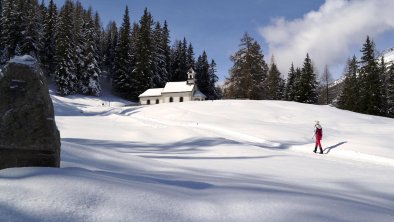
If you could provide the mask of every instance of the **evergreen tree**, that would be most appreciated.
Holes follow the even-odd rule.
[[[95,33],[94,34],[94,40],[97,50],[96,55],[95,53],[95,58],[97,61],[99,66],[101,67],[103,66],[104,58],[104,33],[103,28],[101,24],[101,20],[98,12],[96,10],[94,17],[94,29]]]
[[[234,64],[230,71],[230,77],[226,79],[225,88],[225,96],[228,98],[237,98],[260,99],[265,99],[262,89],[262,85],[267,75],[268,67],[264,60],[260,45],[252,38],[246,33],[241,40],[240,48],[230,59]]]
[[[196,80],[196,84],[199,90],[210,99],[211,95],[211,79],[209,73],[209,65],[207,55],[205,51],[204,51],[202,55],[198,57],[195,67],[196,77],[195,75]]]
[[[387,89],[386,93],[387,103],[387,116],[394,118],[394,64],[393,66],[392,64],[387,73],[386,85]]]
[[[73,25],[74,7],[72,0],[67,0],[63,6],[60,11],[56,31],[56,51],[57,65],[55,73],[55,80],[57,87],[57,93],[61,95],[69,95],[77,92],[78,88],[78,79],[76,73],[74,55],[76,54],[75,49],[73,38],[74,24]]]
[[[117,29],[118,29],[116,24],[114,21],[110,21],[106,29],[105,35],[105,39],[104,43],[106,44],[102,47],[104,47],[103,64],[103,68],[111,74],[108,75],[112,77],[114,70],[115,51],[118,38],[118,33]]]
[[[295,89],[296,75],[295,71],[294,64],[292,63],[289,71],[286,83],[285,94],[285,99],[288,101],[294,101],[295,93]]]
[[[167,78],[166,76],[166,82],[172,79],[171,72],[172,74],[171,65],[171,55],[170,38],[170,34],[168,29],[168,25],[166,21],[165,21],[163,26],[162,35],[162,39],[161,46],[164,51],[162,52],[165,58]]]
[[[175,44],[172,50],[171,68],[172,72],[172,77],[171,81],[186,81],[187,79],[187,74],[188,70],[187,65],[187,42],[185,37],[183,41],[175,41]]]
[[[315,74],[311,59],[310,58],[308,53],[305,59],[299,81],[299,85],[297,89],[299,90],[297,94],[297,101],[303,103],[308,103],[313,104],[317,103],[318,96],[317,89],[318,84],[316,78],[316,74]]]
[[[153,73],[152,83],[154,88],[163,88],[168,80],[168,76],[166,58],[165,51],[167,46],[163,44],[163,30],[159,22],[157,22],[153,34],[153,51],[154,49],[153,60],[154,63],[153,68],[154,68]]]
[[[267,77],[264,82],[264,85],[265,99],[272,100],[281,100],[283,97],[284,84],[284,80],[281,78],[281,74],[278,69],[276,65],[273,57],[272,56],[271,64],[268,73]]]
[[[388,111],[387,96],[387,80],[386,82],[387,76],[387,70],[385,61],[384,56],[382,56],[378,67],[379,73],[379,85],[380,95],[379,100],[380,98],[379,105],[380,115],[385,116],[386,116]]]
[[[83,60],[81,70],[81,75],[79,79],[79,85],[80,83],[79,89],[82,94],[90,95],[99,96],[101,92],[101,88],[99,80],[99,76],[100,70],[98,62],[96,56],[98,53],[96,38],[97,34],[96,29],[94,22],[92,18],[91,10],[89,10],[84,16],[82,28],[83,34],[84,43],[81,49],[82,49],[81,55],[83,56]]]
[[[377,62],[375,58],[375,48],[374,43],[368,36],[365,42],[361,51],[362,52],[360,72],[361,80],[362,81],[361,88],[361,94],[360,98],[361,112],[368,114],[377,115],[381,114],[381,109],[380,104],[381,100],[380,91],[380,79],[379,70]]]
[[[135,68],[133,72],[133,82],[135,82],[134,89],[134,97],[136,98],[142,93],[153,86],[152,80],[153,72],[156,68],[153,59],[153,41],[152,32],[153,20],[151,15],[146,8],[143,15],[140,20],[140,28],[137,37],[135,45]]]
[[[170,69],[172,70],[171,75],[170,81],[180,81],[179,78],[179,74],[181,55],[181,51],[182,45],[180,41],[178,40],[177,39],[171,49],[171,67]]]
[[[20,44],[21,54],[27,54],[39,59],[39,54],[42,47],[40,41],[42,37],[43,33],[42,27],[42,19],[43,15],[40,13],[42,12],[38,4],[37,0],[30,0],[25,3],[26,4],[22,23],[24,24]]]
[[[353,111],[358,111],[358,103],[357,103],[359,96],[359,87],[357,75],[358,70],[357,59],[354,55],[353,58],[348,60],[346,67],[345,74],[345,78],[342,91],[339,97],[338,104],[338,108]]]
[[[329,85],[332,81],[331,73],[329,72],[327,64],[324,69],[323,73],[321,77],[321,84],[319,88],[319,104],[327,104],[331,103],[331,101],[329,93]]]
[[[2,15],[3,5],[3,0],[0,0],[0,20],[2,18],[1,13]],[[2,32],[2,26],[0,21],[0,35]],[[0,42],[0,50],[2,48],[1,41]]]
[[[187,49],[186,61],[186,65],[187,69],[193,68],[194,70],[195,68],[195,62],[194,55],[194,51],[193,47],[191,43],[189,43],[189,45]]]
[[[84,29],[83,24],[84,26],[84,17],[85,11],[80,1],[76,1],[76,4],[74,5],[73,16],[73,25],[72,40],[74,48],[75,54],[69,58],[73,60],[75,67],[75,75],[79,78],[82,76],[84,61],[85,59],[83,54],[83,50],[85,42],[84,36],[83,35]],[[76,81],[80,82],[80,80],[79,79]],[[89,10],[91,11],[91,7]]]
[[[3,48],[3,54],[4,58],[3,62],[7,61],[14,56],[17,48],[20,47],[19,45],[21,37],[20,20],[19,22],[20,13],[18,10],[18,1],[12,0],[3,0],[2,5],[2,10],[1,25],[2,29],[1,38],[1,44]]]
[[[302,75],[302,71],[301,68],[297,67],[295,70],[295,80],[293,89],[294,95],[294,100],[292,101],[301,102],[301,96],[303,92],[302,88],[303,86],[301,80]]]
[[[113,83],[113,87],[114,91],[127,98],[131,98],[131,92],[132,85],[131,78],[133,67],[131,53],[132,55],[131,33],[131,29],[129,13],[128,7],[126,5],[125,13],[123,18],[123,22],[120,28],[118,41],[116,47],[114,64]]]
[[[55,42],[57,19],[57,8],[53,1],[54,0],[50,0],[46,13],[44,17],[43,36],[42,42],[41,57],[41,61],[44,73],[48,76],[54,76],[55,71],[56,67],[56,62],[55,58],[56,54],[56,47]]]
[[[221,97],[217,87],[216,86],[216,82],[218,81],[218,77],[216,74],[216,63],[212,58],[210,65],[209,63],[209,68],[208,72],[210,80],[209,92],[208,99],[217,100],[215,99],[220,99]]]

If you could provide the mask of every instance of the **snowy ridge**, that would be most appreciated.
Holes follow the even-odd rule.
[[[380,62],[380,60],[382,57],[383,56],[387,67],[389,67],[394,64],[394,46],[393,48],[389,48],[383,51],[382,52],[378,57],[378,62]],[[330,84],[329,87],[334,87],[338,85],[343,83],[345,79],[345,76],[341,76],[341,77]]]
[[[390,222],[394,220],[392,208],[394,201],[394,155],[391,138],[394,133],[394,119],[364,115],[341,110],[328,106],[319,106],[280,101],[246,101],[238,100],[191,102],[127,107],[128,102],[108,95],[102,98],[80,96],[62,97],[52,95],[55,108],[57,124],[62,136],[62,160],[60,169],[36,168],[5,169],[0,171],[0,218],[5,221],[217,221],[376,221]],[[315,120],[319,120],[323,127],[323,146],[325,155],[313,154],[313,125]]]
[[[387,67],[388,67],[394,64],[394,47],[392,48],[390,48],[385,50],[380,54],[379,58],[381,58],[383,56]]]

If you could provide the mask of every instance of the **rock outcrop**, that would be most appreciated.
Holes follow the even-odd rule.
[[[21,57],[16,57],[7,63],[2,73],[0,73],[0,169],[12,167],[26,167],[31,166],[56,167],[60,167],[60,135],[55,122],[53,104],[49,94],[45,78],[42,74],[35,59],[30,56],[23,56]]]

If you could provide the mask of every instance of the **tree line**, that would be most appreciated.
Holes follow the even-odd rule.
[[[317,103],[318,99],[318,84],[316,74],[311,60],[308,53],[301,68],[296,67],[292,64],[288,74],[287,82],[284,80],[275,62],[273,57],[269,65],[265,62],[261,47],[252,37],[245,33],[241,40],[240,49],[232,55],[230,59],[234,64],[229,73],[229,77],[225,81],[223,89],[223,94],[224,98],[230,98],[235,99],[239,98],[248,99],[285,100],[306,103]]]
[[[1,52],[0,63],[4,64],[14,56],[27,54],[34,57],[38,60],[45,75],[52,78],[56,84],[58,94],[64,96],[77,93],[99,96],[102,90],[100,80],[104,72],[111,81],[113,92],[127,99],[136,100],[140,94],[147,89],[164,87],[165,83],[169,81],[187,81],[187,71],[191,68],[195,69],[198,87],[210,100],[219,98],[219,92],[215,85],[218,80],[216,73],[216,64],[214,60],[209,61],[205,51],[195,60],[194,49],[191,43],[185,38],[181,41],[177,39],[171,47],[170,32],[166,21],[162,24],[154,19],[150,12],[146,9],[138,22],[131,23],[127,5],[125,10],[122,23],[120,27],[113,21],[109,22],[105,29],[102,27],[99,13],[93,11],[91,7],[85,9],[79,1],[66,0],[59,10],[52,0],[46,5],[35,0],[0,0],[0,54]]]
[[[394,65],[386,64],[385,61],[384,56],[378,56],[376,51],[374,42],[368,36],[361,50],[362,55],[359,60],[355,55],[350,59],[348,59],[344,75],[345,79],[343,85],[343,89],[338,100],[338,108],[366,114],[385,116],[393,118],[394,116]]]
[[[309,54],[307,54],[302,67],[295,67],[292,63],[285,81],[282,76],[277,67],[273,57],[269,65],[265,61],[260,45],[251,37],[246,32],[241,41],[238,51],[233,54],[230,58],[233,63],[233,65],[223,87],[223,97],[229,99],[235,99],[282,100],[313,104],[327,104],[332,103],[339,108],[367,114],[394,117],[394,65],[386,65],[383,57],[378,57],[374,43],[368,36],[361,50],[362,55],[359,61],[355,56],[348,60],[346,70],[344,74],[345,78],[343,86],[334,102],[329,99],[329,85],[331,82],[331,77],[326,65],[319,82],[318,77]]]

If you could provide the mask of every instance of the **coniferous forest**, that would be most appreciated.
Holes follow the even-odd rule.
[[[285,81],[275,64],[275,60],[273,57],[269,65],[266,64],[260,45],[251,37],[247,33],[242,37],[239,50],[233,54],[230,58],[233,64],[228,77],[225,82],[223,89],[223,97],[229,99],[251,99],[282,100],[313,104],[333,104],[339,108],[365,114],[394,117],[394,65],[386,65],[383,57],[378,57],[374,43],[368,36],[361,50],[361,58],[357,60],[356,56],[348,60],[344,75],[344,81],[339,92],[333,99],[329,99],[331,78],[327,65],[319,79],[312,60],[307,53],[302,67],[295,67],[292,63]]]
[[[220,96],[215,84],[218,80],[216,73],[216,64],[214,60],[209,61],[205,51],[195,59],[194,49],[191,43],[186,40],[176,40],[171,46],[170,33],[167,22],[161,23],[154,20],[150,12],[146,8],[138,22],[132,23],[127,6],[125,9],[122,24],[118,25],[112,20],[103,28],[98,11],[94,12],[92,8],[85,9],[79,1],[66,0],[62,6],[58,7],[52,0],[46,5],[35,0],[0,0],[0,7],[1,18],[0,27],[0,42],[1,58],[0,62],[3,66],[13,56],[29,54],[39,62],[44,74],[55,82],[58,94],[64,96],[77,93],[88,95],[100,96],[102,90],[100,81],[112,81],[112,92],[122,97],[131,100],[137,100],[139,95],[147,89],[163,87],[167,81],[185,81],[187,77],[187,71],[192,67],[196,72],[198,88],[210,99],[216,99]]]
[[[326,66],[320,80],[308,53],[301,68],[291,64],[285,81],[276,64],[273,56],[267,64],[259,44],[245,32],[238,49],[229,59],[234,63],[222,89],[215,86],[218,80],[215,60],[209,60],[206,51],[195,58],[193,45],[184,38],[171,43],[170,32],[167,22],[155,21],[151,13],[146,8],[142,16],[133,23],[130,17],[128,7],[124,9],[122,22],[119,26],[112,20],[103,28],[98,11],[94,12],[92,8],[85,9],[79,1],[66,0],[60,8],[51,1],[46,5],[35,0],[0,0],[1,21],[0,26],[0,64],[4,65],[13,56],[28,54],[36,58],[46,76],[55,82],[58,94],[64,96],[77,93],[98,96],[102,93],[100,81],[111,81],[113,93],[130,100],[137,100],[139,95],[147,89],[164,87],[167,81],[186,81],[187,71],[192,67],[196,72],[196,82],[200,91],[206,95],[208,99],[217,99],[221,97],[227,98],[283,100],[314,104],[333,104],[342,109],[368,114],[394,117],[394,67],[385,64],[384,58],[378,57],[373,40],[368,37],[361,50],[362,55],[359,59],[354,56],[348,60],[340,93],[333,99],[329,99],[330,75]]]

